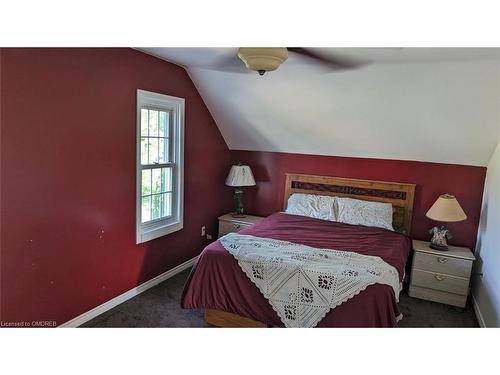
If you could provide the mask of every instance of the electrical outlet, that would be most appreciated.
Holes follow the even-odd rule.
[[[201,235],[203,238],[206,234],[206,228],[207,227],[203,226],[201,228]]]

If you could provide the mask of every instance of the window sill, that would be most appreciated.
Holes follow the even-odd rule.
[[[157,238],[164,236],[183,229],[183,225],[182,221],[180,222],[176,222],[167,224],[163,226],[152,229],[143,229],[137,233],[137,237],[136,244],[144,243]]]

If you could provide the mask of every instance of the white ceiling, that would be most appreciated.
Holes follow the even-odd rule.
[[[484,48],[329,48],[315,49],[319,53],[354,59],[367,64],[358,69],[345,71],[326,71],[306,58],[290,54],[289,59],[276,71],[264,75],[235,73],[246,71],[235,57],[237,48],[140,48],[145,52],[186,67],[215,120],[230,149],[303,153],[311,154],[415,160],[486,166],[500,137],[500,49]],[[227,59],[233,59],[231,64],[227,65]]]

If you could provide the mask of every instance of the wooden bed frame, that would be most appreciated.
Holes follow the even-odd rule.
[[[415,184],[355,179],[335,177],[298,174],[286,174],[286,179],[284,195],[284,209],[286,207],[289,196],[294,193],[300,193],[324,195],[347,197],[364,200],[391,203],[394,209],[393,218],[393,226],[402,227],[409,236],[411,228],[415,189]],[[264,323],[224,311],[209,309],[205,309],[205,322],[218,327],[247,327],[251,328],[268,327]]]

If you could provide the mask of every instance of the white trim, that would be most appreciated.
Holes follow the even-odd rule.
[[[159,275],[134,288],[78,316],[71,320],[59,325],[59,328],[74,328],[79,326],[103,313],[124,302],[155,286],[160,283],[168,279],[194,265],[198,257],[197,256]]]
[[[473,308],[478,322],[480,327],[483,328],[487,328],[482,314],[479,308],[479,306],[473,294],[472,296]]]

